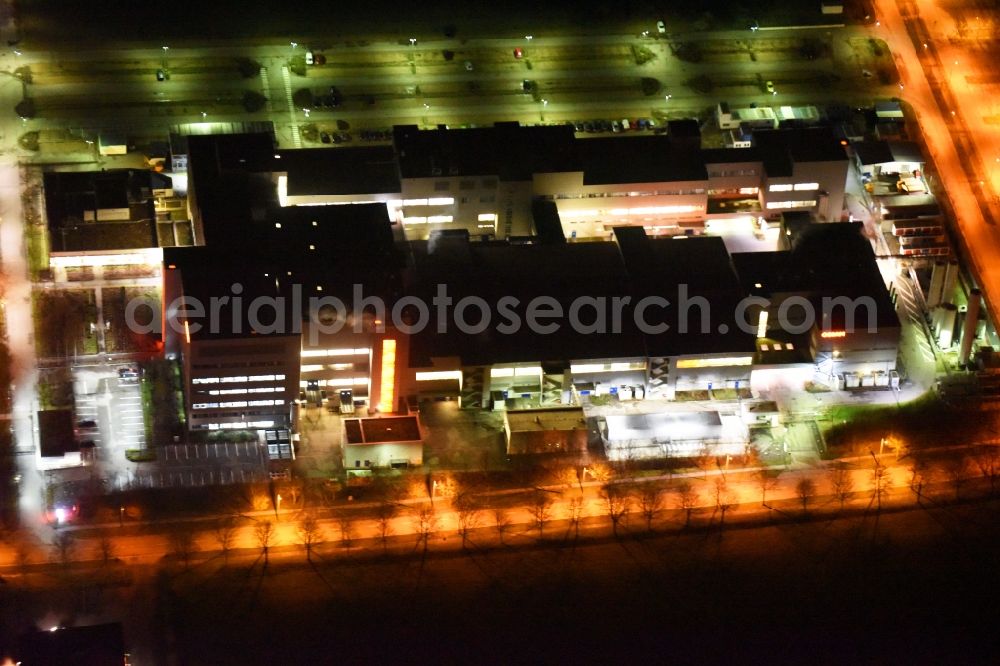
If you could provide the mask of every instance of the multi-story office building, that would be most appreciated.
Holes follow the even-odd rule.
[[[595,395],[615,395],[620,399],[699,399],[720,392],[744,396],[848,373],[884,373],[892,370],[900,329],[870,248],[855,225],[820,225],[830,236],[801,231],[801,243],[785,251],[732,256],[718,236],[661,235],[637,223],[611,227],[612,240],[574,243],[558,205],[575,206],[576,199],[546,199],[536,193],[544,187],[556,193],[559,179],[591,178],[579,187],[606,187],[615,170],[547,171],[556,162],[495,176],[527,211],[511,215],[511,225],[541,230],[536,237],[483,241],[461,225],[420,238],[406,219],[429,205],[479,211],[474,201],[431,202],[432,193],[458,192],[474,171],[497,171],[496,164],[442,169],[443,187],[414,167],[398,180],[402,191],[424,195],[418,203],[398,204],[386,149],[348,149],[331,159],[347,172],[337,201],[290,203],[290,197],[304,197],[297,151],[280,153],[252,138],[243,157],[234,138],[191,137],[190,143],[194,214],[207,247],[168,249],[165,254],[165,338],[168,352],[183,355],[192,428],[290,425],[295,399],[359,402],[373,413],[397,413],[423,398],[456,399],[465,407],[527,407],[577,403]],[[725,208],[722,201],[771,201],[761,189],[774,148],[696,152],[703,165],[672,168],[676,180],[656,183],[660,157],[631,168],[636,182],[660,188],[714,185],[697,194],[657,193],[632,197],[696,197],[683,205]],[[792,333],[777,326],[781,304],[794,296],[820,300],[824,295],[871,296],[878,307],[878,335],[857,337],[835,321],[820,319]],[[285,307],[254,332],[249,311],[216,331],[197,329],[175,300],[180,295],[197,296],[202,302],[239,296],[247,308],[253,299],[284,299]],[[786,149],[784,181],[807,177],[797,167],[820,163],[816,178],[834,179],[832,154]],[[383,179],[372,183],[366,196],[387,198],[380,203],[358,204],[359,163],[377,155]],[[631,153],[596,139],[572,159],[626,160]],[[339,298],[340,309],[329,303],[317,313],[309,299]],[[315,176],[327,188],[336,188],[339,171]],[[451,306],[442,314],[435,301],[443,288]],[[772,299],[769,305],[745,301],[752,294]],[[484,174],[467,192],[485,192]],[[795,187],[786,196],[819,196]],[[661,144],[632,138],[636,147]],[[835,254],[816,250],[827,245],[839,247]],[[846,275],[864,277],[857,283],[843,282]],[[498,217],[495,229],[506,228],[505,218]],[[407,189],[418,179],[425,190]]]
[[[281,151],[272,163],[279,201],[286,206],[375,202],[387,203],[391,219],[401,224],[407,239],[428,239],[433,231],[464,229],[474,238],[501,239],[533,235],[532,203],[540,199],[555,201],[567,239],[609,239],[615,226],[642,226],[651,235],[690,234],[736,226],[749,232],[763,220],[777,220],[785,210],[805,210],[826,221],[839,221],[849,165],[844,148],[828,128],[818,128],[756,131],[750,148],[703,150],[697,136],[647,135],[577,139],[569,126],[520,127],[515,123],[499,123],[495,127],[458,130],[421,130],[412,125],[395,128],[392,147]]]

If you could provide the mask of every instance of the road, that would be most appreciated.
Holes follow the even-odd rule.
[[[700,520],[709,515],[718,520],[718,483],[722,483],[723,503],[745,519],[779,506],[794,512],[800,505],[798,483],[805,478],[814,480],[816,491],[809,504],[817,510],[836,513],[840,502],[825,466],[781,473],[776,470],[763,495],[756,470],[720,468],[640,481],[667,483],[674,487],[684,479],[692,485],[692,511]],[[78,536],[74,557],[82,562],[96,558],[102,533],[114,538],[116,556],[133,563],[154,563],[176,550],[176,533],[189,534],[191,552],[215,552],[220,548],[215,525],[232,518],[231,514],[155,521],[135,520],[126,506],[121,521],[100,525],[65,525],[58,530]],[[301,544],[299,529],[303,509],[283,507],[279,501],[279,509],[242,512],[232,535],[231,548],[250,549],[258,548],[257,525],[267,520],[275,525],[272,547]],[[606,517],[608,511],[598,482],[588,482],[580,486],[549,486],[539,491],[550,500],[545,521],[565,521],[578,510],[581,519]],[[341,533],[338,515],[350,516],[352,539],[375,540],[381,535],[381,524],[373,517],[379,506],[371,503],[341,506],[336,513],[320,508],[310,512],[318,517],[323,540],[337,541]],[[527,534],[538,529],[529,489],[516,489],[480,495],[483,506],[503,506],[512,532]],[[905,462],[898,462],[888,453],[879,460],[887,470],[887,492],[883,500],[886,506],[903,506],[916,503],[916,497],[910,486],[910,472]],[[872,505],[872,459],[866,456],[844,462],[852,491],[844,506],[857,509]],[[387,533],[396,539],[417,535],[419,510],[429,504],[426,497],[395,502]],[[0,566],[16,564],[19,546],[29,548],[35,563],[52,557],[49,545],[57,532],[50,529],[40,538],[27,536],[0,545]],[[459,529],[459,515],[448,499],[438,498],[434,503],[434,532],[451,532]],[[491,509],[485,508],[478,515],[477,526],[487,531],[495,524]],[[940,495],[953,493],[943,468],[934,477]],[[673,492],[664,495],[661,509],[675,509],[678,498]],[[964,486],[973,486],[980,474],[970,466]],[[631,510],[633,522],[642,522],[637,502],[633,497]],[[581,507],[574,509],[575,498],[582,498]]]
[[[860,77],[865,66],[843,44],[868,37],[865,29],[854,27],[827,31],[734,32],[676,36],[671,40],[623,35],[521,39],[475,39],[408,44],[385,42],[338,44],[323,50],[327,64],[308,68],[305,78],[289,72],[289,57],[303,53],[303,46],[218,46],[52,52],[23,50],[16,63],[32,72],[27,91],[38,107],[38,118],[28,122],[29,129],[78,129],[90,138],[102,129],[118,128],[145,137],[163,134],[173,124],[207,121],[273,120],[282,146],[303,146],[302,127],[315,124],[322,130],[332,129],[335,120],[346,121],[353,129],[390,127],[395,124],[489,124],[497,120],[518,120],[529,124],[595,118],[700,116],[720,98],[735,104],[765,103],[804,104],[834,102],[863,104],[891,93],[892,88]],[[346,99],[339,109],[300,108],[292,103],[292,94],[301,88],[324,91],[335,84]],[[833,49],[814,60],[800,58],[794,45],[804,36],[832,43]],[[702,62],[681,61],[671,52],[681,41],[700,44],[707,54]],[[240,104],[246,91],[261,93],[270,100],[263,111],[247,114]],[[707,96],[692,90],[686,82],[710,72],[716,89]],[[236,59],[249,57],[262,66],[260,76],[240,78]],[[661,92],[645,96],[638,85],[642,77],[658,79]],[[772,80],[780,93],[776,100],[764,94],[763,81]],[[647,49],[652,61],[638,65],[632,48]],[[520,85],[525,78],[537,82],[535,94],[524,94]],[[159,68],[169,72],[169,79],[158,83],[155,74]],[[524,58],[514,59],[513,47],[522,47]],[[732,53],[712,54],[723,46]],[[454,48],[450,61],[442,53]]]
[[[1000,312],[1000,232],[994,199],[1000,177],[996,162],[1000,157],[1000,128],[991,120],[996,117],[994,83],[970,84],[970,79],[985,66],[991,71],[996,70],[996,59],[990,60],[993,47],[984,48],[978,32],[972,40],[956,39],[959,30],[952,15],[933,1],[877,0],[875,9],[881,23],[879,35],[888,43],[900,64],[905,90],[902,96],[914,108],[920,127],[922,139],[926,144],[953,212],[953,221],[961,237],[991,313]],[[981,163],[984,156],[995,161],[988,168]],[[964,10],[953,9],[961,15]]]

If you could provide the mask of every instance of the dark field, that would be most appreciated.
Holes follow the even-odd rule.
[[[19,4],[22,29],[28,45],[44,43],[47,48],[66,49],[75,44],[134,43],[165,39],[207,46],[220,39],[256,39],[278,43],[293,39],[321,48],[329,41],[357,38],[443,40],[445,26],[455,26],[455,39],[474,37],[518,37],[532,33],[540,35],[561,32],[607,34],[635,29],[639,22],[648,22],[647,30],[662,17],[671,31],[746,28],[754,18],[767,25],[829,22],[820,13],[818,0],[764,0],[744,3],[714,0],[693,3],[590,0],[534,2],[530,0],[507,0],[498,4],[458,0],[384,0],[376,4],[304,0],[285,5],[257,0],[214,0],[207,2],[180,0],[164,4],[116,0],[96,2],[57,0],[22,0]]]

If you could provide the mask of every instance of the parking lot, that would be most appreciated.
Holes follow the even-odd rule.
[[[105,478],[112,487],[123,487],[134,473],[136,465],[125,458],[125,450],[142,448],[147,444],[139,378],[130,374],[131,364],[102,363],[74,368],[74,389],[77,421],[95,421],[98,428],[80,434],[81,438],[94,441],[96,454],[94,464],[101,478]]]

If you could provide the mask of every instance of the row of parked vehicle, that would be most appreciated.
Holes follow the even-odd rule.
[[[320,132],[320,141],[325,144],[336,143],[342,143],[352,141],[354,138],[350,132],[342,131],[336,132]],[[383,141],[390,140],[392,136],[392,131],[388,129],[381,130],[362,130],[358,133],[358,137],[364,141]]]
[[[658,127],[655,120],[647,118],[612,120],[566,121],[568,125],[572,125],[577,133],[595,133],[606,132],[617,133],[625,131],[646,131],[650,130],[655,131]]]

